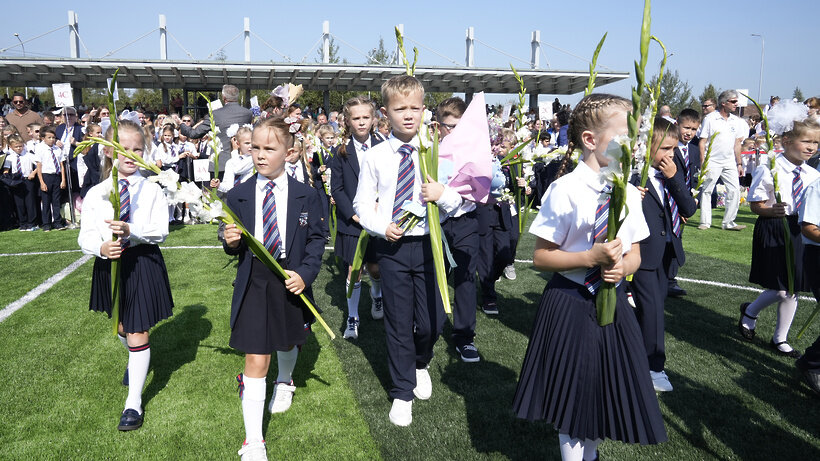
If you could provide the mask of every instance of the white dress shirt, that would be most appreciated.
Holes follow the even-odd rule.
[[[366,153],[370,151],[370,149],[374,147],[373,138],[370,134],[364,144],[359,142],[352,136],[354,147],[356,150],[357,158],[360,170],[361,170],[362,166]],[[363,150],[363,144],[367,145],[368,149],[367,151]]]
[[[415,176],[413,192],[411,198],[413,202],[424,205],[421,196],[422,178],[418,156],[418,138],[414,137],[410,142],[404,143],[392,135],[387,140],[369,149],[362,164],[356,195],[353,202],[354,210],[360,219],[360,223],[370,234],[385,238],[385,233],[392,220],[393,205],[395,200],[398,171],[401,157],[397,150],[404,144],[409,144],[414,147],[411,157],[413,162]],[[445,186],[445,190],[437,204],[446,216],[457,209],[461,204],[461,196],[452,189]],[[425,218],[403,235],[420,236],[430,232]]]
[[[119,179],[127,179],[129,183],[128,189],[131,201],[129,226],[131,246],[142,244],[158,244],[163,242],[168,234],[168,223],[169,219],[168,206],[165,196],[160,186],[143,178],[138,171],[127,177],[120,176]],[[111,177],[109,177],[90,189],[83,202],[83,217],[78,242],[84,253],[101,257],[100,248],[105,241],[112,239],[112,232],[105,220],[119,219],[119,209],[116,216],[109,198],[112,187]],[[119,184],[115,193],[119,193]]]
[[[282,173],[281,175],[274,179],[274,185],[273,192],[276,205],[277,225],[280,236],[280,247],[281,251],[280,258],[284,258],[286,254],[287,211],[288,205],[288,181],[286,173]],[[270,181],[266,176],[258,175],[256,183],[255,206],[255,220],[254,237],[264,244],[263,202],[266,194],[266,185]]]
[[[767,165],[761,165],[754,171],[752,182],[748,190],[747,201],[752,202],[761,202],[770,207],[775,204],[775,195],[772,174]],[[782,202],[787,204],[786,213],[790,215],[799,213],[794,207],[792,193],[792,184],[794,177],[794,171],[797,166],[792,163],[782,154],[777,154],[775,162],[775,170],[778,176],[778,184]],[[820,177],[820,172],[803,162],[801,166],[801,178],[804,189]]]
[[[704,117],[703,123],[700,128],[699,138],[704,139],[708,139],[713,133],[720,132],[715,138],[710,156],[710,164],[724,166],[732,166],[737,164],[734,148],[737,139],[745,139],[748,135],[749,131],[747,123],[740,118],[731,113],[726,120],[717,110]]]
[[[55,145],[50,147],[45,144],[45,142],[39,142],[35,148],[35,161],[42,164],[42,174],[55,174],[57,173],[54,162],[54,158],[56,158],[58,162],[62,163],[64,160],[63,151]],[[61,171],[65,167],[61,164]]]
[[[303,164],[300,158],[297,162],[290,164],[292,163],[285,162],[284,166],[286,174],[295,178],[301,183],[306,183],[305,174],[305,168],[303,168]]]
[[[813,224],[820,227],[820,180],[815,180],[809,184],[804,182],[804,185],[808,184],[804,191],[804,205],[801,209],[799,215],[799,222]],[[820,243],[812,241],[804,235],[802,235],[802,240],[805,245],[816,245],[820,246]]]
[[[579,162],[575,170],[553,182],[544,195],[541,208],[529,230],[531,234],[558,245],[560,250],[568,252],[580,252],[588,250],[593,246],[593,238],[596,209],[604,195],[600,192],[606,187],[602,177],[583,162]],[[621,239],[624,254],[629,252],[633,243],[637,243],[649,236],[649,230],[643,214],[640,193],[632,184],[627,184],[627,207],[621,213],[627,213],[622,226],[616,236]],[[583,267],[560,272],[564,276],[583,286],[587,268]]]
[[[234,187],[234,183],[237,176],[240,180],[240,182],[244,182],[253,175],[254,169],[253,159],[252,155],[242,156],[244,155],[238,155],[235,157],[230,159],[226,162],[223,179],[219,184],[218,191],[226,193]]]

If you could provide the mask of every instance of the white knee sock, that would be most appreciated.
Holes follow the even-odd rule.
[[[797,306],[797,302],[796,295],[791,296],[787,296],[785,292],[779,292],[783,294],[783,298],[778,305],[777,320],[773,340],[776,343],[787,341],[788,332],[796,312]],[[780,347],[784,352],[788,352],[792,349],[784,345]]]
[[[746,313],[748,316],[757,317],[763,309],[772,304],[781,300],[781,296],[777,290],[764,290],[746,309]],[[756,326],[756,320],[743,315],[742,322],[743,326],[750,329],[754,329]]]
[[[382,298],[381,284],[380,279],[375,278],[371,275],[370,282],[371,280],[370,292],[371,298],[373,299]]]
[[[583,445],[584,449],[583,458],[584,461],[591,461],[596,459],[597,448],[602,439],[591,440],[589,439],[585,439]]]
[[[251,378],[243,375],[244,390],[242,397],[242,407],[244,423],[246,435],[246,443],[263,441],[262,427],[266,389],[266,380],[264,377],[260,378]]]
[[[562,458],[563,461],[582,461],[584,454],[584,444],[581,440],[572,438],[567,434],[559,434],[559,445]]]
[[[277,382],[290,383],[292,380],[292,374],[296,364],[298,356],[298,347],[294,347],[289,351],[283,352],[281,351],[277,351],[278,373]]]
[[[347,299],[348,313],[349,317],[359,318],[358,307],[360,299],[361,289],[361,282],[355,282],[351,297]],[[346,283],[346,289],[348,289],[350,284],[349,279]]]
[[[125,405],[125,409],[135,409],[142,415],[141,394],[147,377],[150,361],[150,344],[147,343],[143,345],[134,347],[129,347],[129,359],[128,363],[129,377],[129,385],[128,396]]]

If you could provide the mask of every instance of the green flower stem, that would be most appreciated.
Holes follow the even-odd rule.
[[[597,73],[595,69],[597,65],[597,61],[603,45],[606,39],[608,33],[605,33],[602,37],[597,46],[595,50],[593,55],[592,60],[589,65],[589,78],[587,87],[585,91],[585,96],[591,94],[595,86],[595,81],[597,77]]]
[[[662,41],[654,36],[649,37],[662,47],[663,55],[655,88],[647,87],[648,90],[652,96],[651,101],[651,105],[650,120],[648,120],[649,128],[646,143],[647,143],[646,156],[641,174],[641,187],[646,187],[646,183],[648,179],[649,168],[653,160],[654,154],[651,150],[654,128],[654,120],[657,114],[660,97],[661,84],[666,63],[668,58],[666,48]]]
[[[213,133],[213,137],[211,140],[211,146],[213,151],[214,165],[214,178],[218,178],[219,170],[219,158],[220,152],[217,134],[217,127],[216,127],[212,109],[211,106],[211,101],[203,92],[199,92],[200,96],[201,96],[206,100],[209,114],[210,121],[211,133]]]
[[[113,323],[113,331],[116,336],[119,332],[120,290],[120,284],[121,280],[120,273],[120,258],[111,259],[111,282],[112,302],[111,306]],[[111,174],[113,186],[109,199],[112,205],[114,213],[114,219],[119,219],[120,200],[118,184],[118,168],[113,165]],[[116,234],[112,234],[112,240],[115,241],[120,237]]]
[[[704,160],[701,166],[701,171],[699,172],[697,184],[695,188],[697,191],[701,188],[708,170],[708,166],[711,155],[714,140],[720,132],[715,132],[710,136],[708,145]]]
[[[370,237],[366,230],[361,230],[357,243],[356,250],[351,268],[350,282],[347,288],[346,296],[348,299],[351,297],[355,282],[359,280],[364,257],[365,253]]]
[[[805,323],[800,330],[797,335],[797,339],[800,339],[805,332],[820,312],[820,302],[818,302],[816,306]]]

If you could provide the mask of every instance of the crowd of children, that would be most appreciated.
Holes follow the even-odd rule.
[[[684,264],[683,224],[697,210],[697,181],[704,155],[696,138],[702,115],[686,108],[675,119],[657,117],[650,141],[651,163],[645,188],[633,177],[626,193],[628,214],[615,240],[605,240],[609,205],[607,184],[600,172],[610,161],[606,154],[611,139],[627,133],[628,100],[594,92],[570,110],[562,106],[551,121],[534,120],[516,133],[515,122],[491,113],[488,122],[491,139],[492,190],[486,204],[468,199],[447,184],[421,175],[419,133],[424,119],[424,87],[411,75],[390,78],[381,86],[382,108],[365,96],[354,96],[329,118],[303,117],[299,105],[273,95],[252,125],[232,125],[227,132],[232,151],[220,179],[198,175],[195,161],[214,159],[209,137],[188,140],[177,124],[195,125],[191,115],[155,118],[133,110],[120,118],[120,142],[163,170],[174,170],[182,180],[215,189],[254,237],[261,242],[290,277],[283,281],[254,255],[237,225],[225,225],[221,235],[225,252],[239,257],[232,304],[230,346],[245,354],[244,370],[237,376],[246,436],[239,454],[245,459],[267,459],[262,426],[271,356],[275,350],[278,368],[268,409],[272,414],[288,411],[296,389],[291,375],[314,318],[297,297],[303,293],[310,298],[326,244],[335,228],[334,250],[347,269],[344,339],[356,340],[363,331],[359,312],[362,279],[353,269],[358,239],[363,230],[372,236],[363,256],[369,287],[371,318],[383,321],[390,379],[388,420],[398,426],[411,425],[414,399],[429,400],[435,388],[428,372],[435,344],[447,320],[437,285],[429,225],[424,218],[408,226],[403,218],[407,210],[434,202],[439,208],[454,290],[452,334],[458,357],[466,363],[480,362],[476,328],[478,305],[486,315],[499,315],[495,282],[502,276],[513,279],[522,203],[539,211],[528,231],[537,237],[533,266],[553,274],[541,298],[512,406],[519,418],[549,420],[559,432],[559,448],[563,459],[597,459],[597,444],[605,438],[649,445],[667,440],[655,393],[674,389],[665,371],[664,308],[667,296],[686,294],[676,283],[677,269]],[[115,215],[107,199],[112,152],[96,144],[76,153],[73,146],[84,137],[111,136],[109,115],[80,126],[75,108],[66,108],[58,127],[38,122],[27,126],[29,140],[3,126],[3,181],[20,231],[63,229],[68,224],[81,223],[79,243],[85,253],[96,255],[90,309],[111,314],[110,261],[121,260],[120,335],[130,354],[123,381],[129,393],[117,428],[130,431],[144,424],[141,396],[150,360],[149,329],[172,314],[173,298],[159,245],[168,234],[169,224],[196,223],[186,203],[166,206],[161,188],[131,161],[119,158],[121,210]],[[778,303],[777,325],[771,343],[777,354],[800,356],[786,341],[800,291],[818,292],[817,216],[820,173],[807,163],[817,153],[820,128],[811,113],[801,113],[777,132],[779,145],[772,171],[764,160],[767,147],[756,137],[744,142],[744,181],[753,213],[760,216],[755,226],[750,281],[767,289],[754,302],[741,304],[738,331],[747,340],[754,339],[757,314],[768,305]],[[437,105],[432,126],[443,140],[460,124],[468,106],[462,99],[450,98]],[[595,300],[600,281],[618,284],[615,322],[597,326]],[[815,344],[797,366],[816,382],[820,345]],[[792,290],[788,286],[782,218],[786,218],[795,267]],[[501,160],[525,138],[523,169]],[[76,209],[76,218],[60,208],[63,202]],[[779,191],[774,190],[773,172],[779,176]]]

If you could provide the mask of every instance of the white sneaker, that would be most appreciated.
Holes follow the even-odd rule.
[[[244,443],[242,447],[238,452],[242,461],[266,461],[268,460],[266,452],[265,442],[263,441],[258,442]]]
[[[383,309],[383,299],[384,298],[381,297],[372,299],[371,315],[374,320],[379,320],[383,319],[384,314]]]
[[[269,413],[282,413],[288,410],[292,404],[292,400],[296,387],[292,386],[292,380],[290,384],[280,382],[275,384],[269,407]]]
[[[516,280],[517,276],[516,274],[515,267],[512,263],[504,268],[503,273],[504,277],[510,280]]]
[[[398,426],[405,427],[410,425],[412,421],[412,401],[406,401],[398,399],[394,399],[389,415],[390,422]]]
[[[358,332],[359,320],[353,317],[348,317],[347,322],[347,326],[344,332],[343,337],[345,339],[358,339]]]
[[[650,375],[653,383],[654,389],[657,392],[669,392],[673,390],[672,386],[665,371],[656,372],[654,371],[650,371]]]
[[[417,384],[413,391],[415,396],[421,400],[427,400],[431,397],[432,393],[432,384],[430,376],[428,370],[425,368],[421,369],[416,369],[416,378]]]

